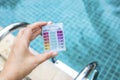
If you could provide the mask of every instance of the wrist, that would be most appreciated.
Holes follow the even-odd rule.
[[[17,75],[20,75],[14,72],[16,71],[6,70],[2,70],[4,71],[0,72],[0,80],[21,80],[19,76]]]
[[[3,78],[5,77],[4,76],[2,72],[0,72],[0,80],[7,80]]]
[[[12,78],[6,75],[9,75],[7,73],[5,74],[3,70],[0,74],[0,80],[10,80]]]

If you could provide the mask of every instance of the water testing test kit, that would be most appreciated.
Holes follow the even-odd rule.
[[[52,51],[65,51],[66,50],[65,43],[65,39],[63,27],[63,23],[55,23],[53,24],[49,24],[43,27],[42,28],[42,36],[44,40],[44,50],[45,52]]]

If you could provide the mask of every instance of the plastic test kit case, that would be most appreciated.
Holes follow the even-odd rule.
[[[43,27],[42,28],[42,34],[44,41],[44,48],[45,52],[48,51],[62,51],[66,50],[65,44],[65,40],[63,27],[63,23],[57,23],[55,24],[50,24]]]

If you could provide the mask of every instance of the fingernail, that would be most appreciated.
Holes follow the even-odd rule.
[[[48,21],[47,25],[48,24],[52,24],[52,21]]]
[[[58,53],[57,52],[53,52],[53,56],[56,56]]]

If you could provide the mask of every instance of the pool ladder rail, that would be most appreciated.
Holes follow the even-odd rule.
[[[97,77],[99,73],[96,67],[97,67],[97,62],[93,62],[89,64],[77,75],[77,77],[73,80],[97,80]]]
[[[15,23],[10,25],[6,27],[0,31],[0,41],[8,34],[13,31],[17,29],[26,27],[29,23],[23,22],[19,22],[21,23]]]

